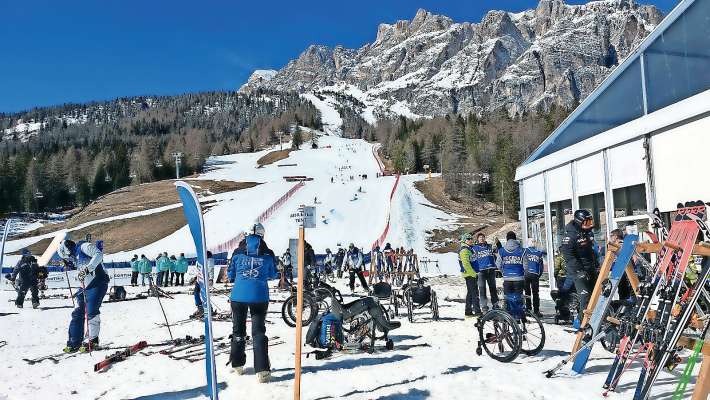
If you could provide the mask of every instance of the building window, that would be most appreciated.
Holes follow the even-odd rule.
[[[553,245],[553,252],[555,256],[558,254],[558,249],[561,244],[565,226],[568,223],[573,219],[572,200],[564,200],[562,201],[554,202],[550,203],[550,209],[552,233]]]
[[[710,43],[710,2],[704,1],[695,1],[671,26],[650,45],[644,53],[645,70],[647,86],[648,111],[652,112],[706,90],[710,88],[710,47],[706,44]]]
[[[526,209],[527,219],[527,234],[528,239],[536,242],[536,246],[545,250],[547,241],[546,238],[546,229],[544,211],[544,205],[539,205],[541,206],[530,207]],[[526,247],[529,244],[525,243]]]
[[[595,240],[603,249],[606,244],[606,215],[605,198],[604,193],[598,193],[582,196],[579,199],[579,204],[581,209],[586,209],[590,211],[594,220],[594,224],[593,231]]]
[[[615,189],[613,190],[614,210],[614,217],[618,218],[636,215],[643,215],[647,214],[647,208],[645,184],[641,184],[632,186]]]

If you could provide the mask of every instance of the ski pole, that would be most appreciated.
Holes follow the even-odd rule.
[[[84,305],[84,312],[85,322],[86,334],[88,346],[89,353],[91,354],[92,350],[92,345],[91,341],[88,314],[88,306],[86,292],[85,284],[83,279],[81,279],[82,293],[83,298],[84,302],[83,307]]]
[[[67,269],[67,265],[65,263],[64,268],[64,270],[67,281],[68,288],[72,302],[73,307],[77,307],[76,306],[74,299],[70,282]]]
[[[157,290],[156,292],[156,296],[158,300],[159,305],[163,314],[164,318],[166,322],[166,326],[169,332],[170,339],[173,340],[173,336],[171,331],[170,324],[168,320],[160,299],[160,294]],[[153,285],[152,276],[149,276],[149,282],[152,289]]]
[[[602,331],[598,333],[576,351],[560,362],[552,368],[543,372],[547,378],[553,377],[556,372],[562,368],[567,364],[573,360],[582,351],[593,346],[593,344],[601,339],[607,335],[608,331]]]

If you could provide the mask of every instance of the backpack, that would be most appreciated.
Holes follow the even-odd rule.
[[[331,312],[320,316],[317,322],[310,325],[306,337],[306,343],[315,348],[326,349],[341,349],[344,340],[343,327],[341,318]]]

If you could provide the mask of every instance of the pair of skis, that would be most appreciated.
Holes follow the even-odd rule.
[[[585,311],[582,325],[577,335],[577,340],[571,355],[543,373],[549,378],[574,359],[572,370],[578,374],[583,373],[594,344],[604,338],[616,328],[605,320],[613,298],[618,290],[619,284],[635,252],[635,247],[639,239],[638,235],[630,234],[625,236],[621,248],[616,250],[609,248],[603,264],[588,307]]]
[[[682,305],[679,301],[686,269],[694,247],[701,226],[697,221],[704,219],[705,207],[702,203],[692,203],[679,207],[678,214],[666,239],[662,244],[658,266],[651,278],[640,287],[641,300],[636,308],[632,318],[622,318],[620,329],[623,336],[620,343],[619,350],[605,382],[606,394],[616,388],[622,375],[641,354],[645,352],[645,360],[634,396],[634,400],[647,399],[660,370],[666,366],[671,355],[675,355],[675,346],[695,306],[702,290],[693,291],[692,295],[684,296]],[[704,273],[697,282],[704,282],[707,277],[706,259],[703,269]],[[655,300],[659,302],[653,319],[648,317],[653,313],[651,306]],[[632,355],[633,348],[639,343],[639,349]],[[675,314],[679,306],[682,310],[681,315]]]

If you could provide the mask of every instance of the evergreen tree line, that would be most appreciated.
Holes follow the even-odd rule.
[[[506,213],[516,219],[519,206],[519,188],[514,180],[515,170],[567,115],[570,111],[554,108],[545,113],[529,113],[512,119],[505,112],[479,117],[475,115],[450,115],[428,119],[411,120],[404,117],[382,121],[370,132],[365,132],[364,136],[382,142],[384,155],[391,160],[396,172],[403,173],[426,172],[425,165],[431,172],[442,172],[445,192],[454,199],[472,203],[479,199],[485,199],[505,206]]]
[[[106,102],[40,108],[25,112],[0,116],[0,133],[22,122],[42,122],[42,129],[26,143],[11,139],[0,141],[0,215],[18,211],[35,212],[56,211],[85,205],[92,200],[121,187],[175,177],[175,162],[172,153],[182,152],[180,171],[181,177],[201,171],[208,156],[256,150],[266,145],[278,143],[277,131],[287,131],[290,124],[296,123],[318,129],[321,125],[317,109],[294,93],[277,93],[261,91],[247,95],[231,92],[214,92],[176,96],[124,98]]]

